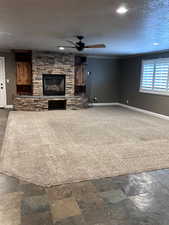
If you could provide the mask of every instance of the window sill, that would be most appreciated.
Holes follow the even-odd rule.
[[[164,92],[160,92],[150,91],[143,90],[139,90],[140,93],[148,94],[159,95],[165,96],[169,96],[169,91],[168,93]]]

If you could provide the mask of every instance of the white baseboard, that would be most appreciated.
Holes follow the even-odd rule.
[[[155,117],[167,120],[169,120],[169,116],[164,115],[160,114],[150,111],[135,107],[124,104],[118,103],[119,106],[127,108],[135,111],[147,114]]]
[[[164,115],[150,111],[135,107],[120,103],[116,102],[111,102],[113,103],[90,103],[87,105],[92,106],[119,106],[127,108],[131,110],[139,112],[153,116],[159,118],[167,120],[169,120],[169,116]]]
[[[115,106],[120,104],[116,102],[115,102],[111,103],[89,103],[88,106]]]
[[[3,108],[8,109],[13,109],[13,105],[7,105]]]
[[[113,103],[90,103],[87,105],[92,106],[119,106],[130,109],[134,111],[140,112],[146,114],[159,118],[167,120],[169,120],[169,116],[164,115],[150,111],[135,107],[120,103],[116,102],[111,102]],[[7,105],[3,108],[8,109],[13,109],[13,105]]]

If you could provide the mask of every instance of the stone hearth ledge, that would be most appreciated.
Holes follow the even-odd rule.
[[[14,109],[16,110],[23,111],[44,111],[48,110],[48,101],[51,100],[66,100],[66,109],[79,109],[88,107],[88,103],[86,98],[82,96],[17,96],[15,99]]]

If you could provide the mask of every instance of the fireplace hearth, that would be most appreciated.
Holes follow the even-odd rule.
[[[43,74],[43,95],[46,96],[64,96],[65,94],[65,75],[59,74]]]

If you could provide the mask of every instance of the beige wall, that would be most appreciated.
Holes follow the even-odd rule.
[[[12,105],[13,103],[14,97],[16,93],[16,80],[15,82],[16,74],[16,67],[14,54],[11,52],[0,52],[0,56],[3,57],[5,57],[5,71],[6,81],[8,78],[9,82],[10,83],[6,83],[7,100],[7,105]]]

